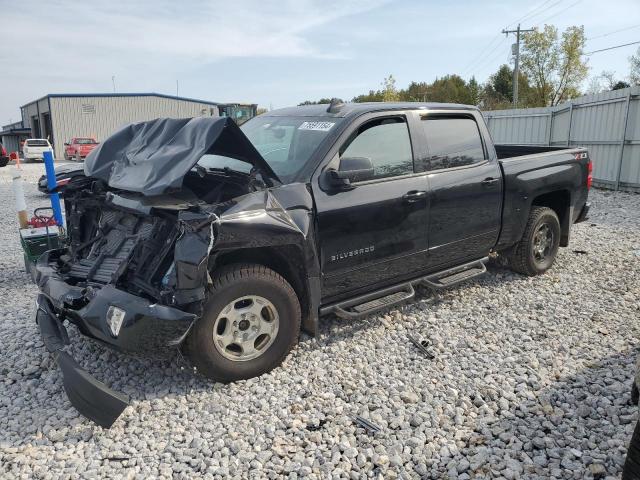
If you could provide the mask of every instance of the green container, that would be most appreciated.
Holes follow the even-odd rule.
[[[20,237],[22,246],[24,253],[25,269],[31,276],[31,268],[42,254],[48,250],[55,249],[62,247],[64,243],[64,238],[60,229],[56,226],[44,227],[20,229]]]

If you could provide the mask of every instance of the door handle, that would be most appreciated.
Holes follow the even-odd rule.
[[[410,203],[419,201],[420,200],[426,198],[427,193],[426,191],[422,191],[412,190],[403,195],[403,200]]]
[[[499,182],[500,179],[498,178],[488,177],[481,182],[482,185],[486,187],[491,187]]]

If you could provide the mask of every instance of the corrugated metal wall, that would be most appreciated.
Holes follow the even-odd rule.
[[[600,186],[635,191],[640,191],[640,86],[581,97],[561,105],[554,107],[489,111],[483,112],[494,142],[498,144],[519,144],[563,146],[584,146],[589,148],[594,167],[594,183]]]
[[[101,141],[122,126],[130,123],[149,120],[162,117],[179,118],[186,118],[202,116],[218,116],[218,108],[214,105],[199,102],[152,96],[90,97],[50,97],[53,125],[55,158],[63,159],[64,149],[64,143],[73,137],[89,136]]]

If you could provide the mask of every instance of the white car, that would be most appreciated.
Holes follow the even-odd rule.
[[[27,139],[23,146],[23,157],[25,161],[34,160],[43,160],[43,153],[46,151],[52,151],[52,147],[47,139]]]

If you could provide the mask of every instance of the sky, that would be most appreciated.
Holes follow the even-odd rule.
[[[502,64],[510,61],[510,47],[514,40],[500,33],[504,27],[514,28],[521,19],[523,29],[552,23],[561,30],[571,25],[585,25],[588,51],[640,40],[640,0],[438,0],[241,0],[233,2],[217,0],[106,0],[0,0],[3,22],[0,31],[0,126],[20,119],[20,106],[49,93],[103,93],[116,92],[153,92],[176,95],[176,80],[179,95],[217,102],[251,102],[267,108],[279,108],[325,97],[351,98],[379,87],[384,77],[393,74],[400,89],[412,81],[430,81],[453,72],[483,82]],[[588,56],[591,77],[607,69],[622,78],[628,75],[628,59],[640,44]]]

